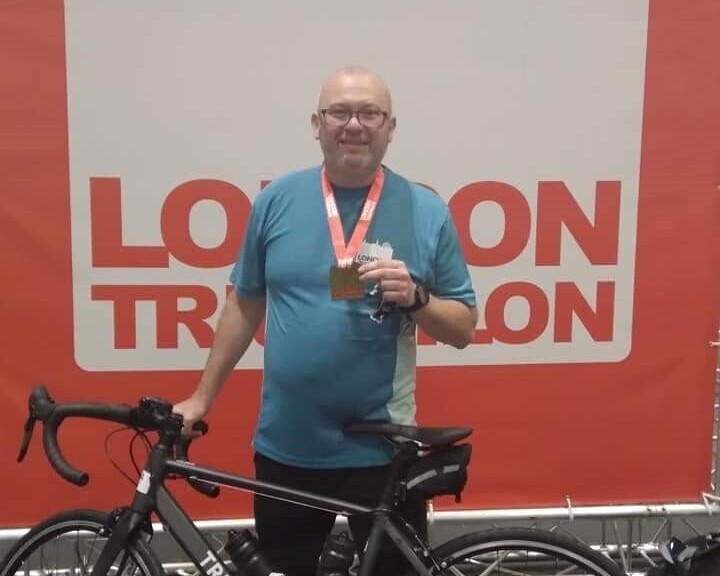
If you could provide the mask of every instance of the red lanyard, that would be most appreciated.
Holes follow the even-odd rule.
[[[384,170],[379,168],[370,189],[358,221],[347,246],[345,244],[342,226],[333,190],[324,165],[321,174],[321,179],[329,229],[337,263],[340,268],[345,268],[351,266],[358,251],[365,238],[374,214],[375,209],[381,195],[384,181]]]

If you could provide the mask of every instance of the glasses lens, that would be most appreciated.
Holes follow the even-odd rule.
[[[360,123],[367,127],[378,127],[382,125],[384,121],[385,117],[382,111],[378,110],[374,110],[363,110],[358,113],[358,116]]]
[[[352,116],[352,112],[350,110],[342,109],[329,109],[324,112],[325,121],[329,124],[337,126],[341,126],[347,124]]]

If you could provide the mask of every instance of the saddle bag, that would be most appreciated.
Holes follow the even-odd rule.
[[[427,499],[443,495],[454,495],[456,502],[460,502],[460,496],[468,479],[468,467],[471,455],[471,444],[459,444],[434,448],[410,465],[405,485],[408,493],[417,494]]]

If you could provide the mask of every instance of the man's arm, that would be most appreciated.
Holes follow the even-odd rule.
[[[435,339],[460,349],[464,348],[472,342],[478,318],[478,312],[476,307],[470,307],[461,301],[439,298],[431,294],[427,305],[410,315],[422,330],[428,335]],[[414,284],[412,290],[414,295]]]
[[[266,297],[254,298],[239,297],[234,289],[227,298],[217,325],[215,335],[206,365],[198,385],[191,397],[175,405],[173,411],[183,415],[185,423],[183,432],[188,433],[194,422],[205,416],[223,385],[227,377],[249,346],[265,313]]]

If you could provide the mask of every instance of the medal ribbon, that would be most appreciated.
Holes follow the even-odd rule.
[[[379,168],[367,196],[359,219],[347,245],[345,244],[342,226],[332,186],[324,166],[321,173],[322,187],[330,234],[338,267],[346,268],[351,266],[365,238],[374,214],[375,209],[380,198],[384,182],[384,170]]]

